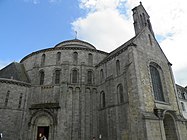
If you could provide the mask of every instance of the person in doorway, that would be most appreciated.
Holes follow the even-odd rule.
[[[39,135],[40,140],[46,140],[48,139],[44,136],[46,135],[43,135],[41,132]]]
[[[44,136],[46,135],[43,135],[43,140],[47,140],[48,139]]]

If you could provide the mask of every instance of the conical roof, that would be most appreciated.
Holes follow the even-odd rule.
[[[77,39],[72,39],[74,40],[70,40],[64,41],[56,45],[55,48],[58,47],[72,47],[85,48],[92,49],[96,49],[93,45],[87,42]]]

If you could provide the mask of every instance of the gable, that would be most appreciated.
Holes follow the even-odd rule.
[[[145,57],[156,60],[171,64],[164,53],[156,39],[152,33],[148,28],[149,27],[146,27],[135,37],[134,42],[137,46],[138,51],[145,56],[143,57]]]
[[[1,70],[0,71],[0,78],[13,79],[15,80],[29,83],[29,79],[27,75],[23,64],[14,62],[10,64]]]

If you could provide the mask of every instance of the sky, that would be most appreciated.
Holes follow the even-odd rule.
[[[46,48],[50,48],[63,41],[73,39],[76,37],[75,30],[77,33],[77,38],[88,42],[94,45],[99,50],[109,52],[113,50],[130,39],[135,35],[134,31],[132,15],[131,9],[138,5],[140,1],[138,0],[0,0],[0,69],[14,61],[19,62],[22,58],[31,53]],[[142,0],[141,2],[148,13],[152,24],[153,30],[160,45],[167,57],[172,64],[173,71],[176,83],[183,86],[187,86],[187,47],[185,43],[186,39],[187,25],[187,0]]]

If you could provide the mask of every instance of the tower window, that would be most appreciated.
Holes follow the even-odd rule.
[[[60,82],[60,77],[61,73],[60,75],[61,71],[62,70],[55,70],[55,84],[59,84]]]
[[[185,99],[186,99],[185,93],[182,93],[182,98]]]
[[[159,71],[158,70],[155,66],[150,65],[150,70],[152,83],[153,89],[155,100],[161,101],[165,101],[164,98],[162,86],[162,84]]]
[[[44,84],[44,80],[45,74],[43,70],[41,71],[40,72],[40,85],[43,85]]]
[[[152,41],[151,36],[152,35],[148,34],[149,41],[151,46],[152,46]]]

